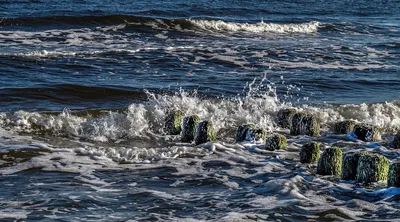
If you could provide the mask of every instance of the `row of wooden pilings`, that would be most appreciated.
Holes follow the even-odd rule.
[[[344,154],[339,147],[334,147],[326,148],[321,156],[320,144],[316,142],[310,142],[303,145],[300,151],[300,163],[313,164],[317,163],[317,174],[324,175],[330,175],[339,177],[343,180],[354,180],[361,183],[370,183],[385,180],[387,180],[388,187],[400,187],[400,162],[394,162],[390,164],[387,158],[377,153],[363,151],[361,152],[348,152]],[[171,111],[166,117],[164,130],[168,135],[181,135],[181,141],[189,143],[194,142],[196,145],[216,140],[216,133],[210,120],[201,121],[197,115],[185,116],[184,118],[182,111]],[[320,136],[320,121],[316,116],[306,112],[299,112],[295,109],[282,109],[277,114],[276,122],[278,126],[290,129],[290,135],[294,136],[301,135],[307,135],[311,137],[316,137]],[[265,140],[265,148],[272,151],[286,149],[287,144],[287,140],[285,136],[277,133],[269,135],[264,129],[256,127],[254,124],[246,124],[238,127],[236,134],[236,142]],[[346,120],[334,124],[332,131],[336,134],[345,134],[352,132],[356,135],[358,139],[367,142],[372,142],[379,141],[381,138],[379,127],[367,124],[359,123],[352,120]],[[400,149],[400,133],[399,132],[391,143],[392,148]]]

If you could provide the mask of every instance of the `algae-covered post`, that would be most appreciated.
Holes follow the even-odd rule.
[[[400,187],[400,162],[394,162],[396,163],[392,163],[389,168],[388,178],[388,182],[387,186],[390,187]]]
[[[295,113],[297,112],[296,109],[292,108],[288,108],[290,109],[282,109],[278,111],[277,116],[277,120],[278,126],[285,128],[286,128],[290,129],[292,124],[292,119]]]
[[[351,120],[346,120],[344,121],[343,121],[335,123],[334,128],[334,133],[337,134],[346,134],[352,131],[357,123],[355,121]]]
[[[300,154],[300,162],[303,163],[313,163],[317,162],[320,157],[320,144],[316,142],[309,142],[311,143],[304,144],[301,149]]]
[[[211,121],[203,121],[199,123],[196,130],[195,140],[195,144],[197,145],[208,142],[217,140],[216,139],[216,133],[213,127],[213,125]]]
[[[393,147],[393,148],[398,149],[400,149],[400,133],[397,133],[394,137],[394,139],[391,144]]]
[[[287,145],[287,140],[285,136],[280,134],[275,134],[271,136],[270,136],[266,139],[265,148],[268,150],[274,151],[275,150],[282,150],[286,149]]]
[[[292,123],[290,131],[291,136],[292,135],[302,135],[315,136],[319,136],[320,134],[320,123],[319,119],[315,116],[311,114],[303,112],[302,112],[294,114],[292,119]]]
[[[293,135],[301,135],[302,123],[302,119],[308,114],[304,112],[300,112],[295,114],[294,114],[292,118],[292,122],[290,130],[290,134]]]
[[[357,174],[356,178],[358,182],[363,183],[367,183],[376,182],[382,180],[387,180],[388,176],[389,166],[389,161],[384,156],[377,154],[370,153],[368,154],[361,155],[358,161]]]
[[[381,136],[380,133],[381,129],[379,127],[368,124],[357,124],[354,128],[354,133],[357,137],[357,138],[366,142],[373,142],[381,140]]]
[[[165,123],[164,130],[166,134],[173,135],[179,135],[181,131],[182,118],[183,114],[182,112],[178,110],[179,111],[170,111],[167,115],[165,119]]]
[[[200,118],[196,115],[191,115],[193,116],[188,116],[183,118],[182,124],[181,141],[184,142],[192,142],[194,139],[196,131],[196,128],[200,121]]]
[[[253,124],[246,124],[238,127],[236,137],[236,142],[242,142],[246,140],[255,141],[256,141],[260,140],[265,141],[267,134],[266,130],[259,128],[258,128]]]
[[[342,172],[341,179],[344,180],[356,180],[358,164],[359,158],[363,155],[368,153],[365,152],[350,152],[352,153],[348,153],[343,157]]]
[[[317,169],[317,174],[324,175],[329,175],[340,176],[341,172],[342,162],[342,152],[340,148],[336,147],[330,147],[332,148],[327,148],[323,153],[321,157],[318,162]]]

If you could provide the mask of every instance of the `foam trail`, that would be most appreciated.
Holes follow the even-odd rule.
[[[78,51],[68,51],[46,50],[30,51],[26,52],[12,53],[0,53],[0,56],[6,56],[27,57],[47,58],[58,57],[76,57],[74,56],[82,57],[86,57],[111,54],[116,55],[132,55],[139,52],[147,52],[160,50],[164,51],[185,50],[195,48],[191,46],[183,46],[181,47],[145,47],[133,49],[112,49],[94,50],[90,51],[88,50],[82,51],[76,50]]]
[[[321,22],[314,21],[306,23],[292,24],[285,24],[267,23],[261,22],[253,24],[245,23],[227,22],[219,20],[187,20],[191,23],[197,27],[205,30],[218,31],[236,32],[259,33],[277,33],[281,34],[288,33],[316,33],[321,25]]]

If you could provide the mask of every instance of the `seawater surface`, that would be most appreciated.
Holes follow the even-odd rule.
[[[0,219],[6,221],[291,221],[338,221],[343,220],[392,221],[400,219],[400,188],[387,188],[384,182],[367,185],[316,174],[316,165],[299,164],[299,152],[303,144],[312,140],[321,142],[322,148],[338,146],[344,151],[366,150],[381,153],[392,162],[400,157],[399,152],[388,146],[400,123],[400,2],[389,0],[326,1],[322,0],[296,1],[134,1],[118,0],[110,1],[0,0],[0,187]],[[163,130],[165,115],[171,110],[180,110],[186,115],[198,115],[203,120],[212,120],[217,134],[217,142],[199,145],[180,142],[180,136],[165,135]],[[278,128],[275,118],[278,110],[290,107],[310,112],[323,120],[321,137],[290,136],[288,129]],[[247,123],[253,123],[271,133],[278,132],[288,135],[288,149],[284,151],[266,151],[263,142],[235,142],[236,127]],[[346,118],[383,127],[383,141],[366,143],[346,135],[332,135],[331,124]]]

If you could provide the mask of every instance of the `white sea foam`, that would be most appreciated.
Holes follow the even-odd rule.
[[[400,105],[398,101],[393,101],[391,102],[369,104],[364,103],[360,104],[332,105],[328,105],[324,107],[316,107],[304,106],[305,109],[309,110],[317,115],[322,119],[324,123],[339,121],[346,119],[352,119],[357,121],[371,124],[376,125],[382,127],[386,131],[390,132],[397,131],[400,126]]]
[[[145,47],[133,49],[114,49],[94,50],[88,50],[82,51],[78,49],[70,51],[54,50],[45,50],[33,51],[13,53],[0,53],[0,55],[5,56],[11,56],[32,57],[42,57],[46,58],[51,57],[63,57],[86,56],[95,56],[107,54],[127,54],[131,55],[140,52],[145,52],[161,50],[172,53],[177,50],[184,50],[194,48],[190,46],[178,46],[176,47]]]
[[[287,33],[316,33],[321,25],[321,23],[315,21],[306,23],[292,24],[287,24],[267,23],[261,22],[252,24],[248,23],[227,22],[220,20],[202,20],[190,19],[188,21],[197,27],[206,30],[213,31],[236,32],[259,33],[278,33],[282,34]]]
[[[205,146],[196,146],[184,143],[175,143],[170,146],[148,147],[127,147],[110,144],[101,145],[84,142],[78,142],[72,147],[66,147],[50,148],[51,151],[12,166],[0,168],[0,173],[4,177],[13,176],[15,173],[30,169],[38,168],[46,172],[66,172],[79,174],[73,178],[79,181],[80,185],[91,190],[77,193],[70,190],[58,194],[57,198],[65,197],[78,204],[83,204],[89,200],[94,200],[98,203],[113,204],[121,204],[121,198],[126,198],[127,192],[130,204],[138,201],[128,195],[146,195],[161,200],[151,207],[157,207],[163,203],[174,204],[178,205],[196,202],[203,203],[204,199],[212,198],[206,204],[215,204],[214,209],[227,209],[222,212],[235,211],[231,206],[235,204],[246,204],[246,209],[238,208],[236,213],[216,213],[213,218],[221,218],[217,221],[226,221],[257,218],[272,219],[268,216],[276,218],[286,217],[278,213],[266,215],[259,211],[278,212],[282,209],[304,212],[315,213],[306,217],[310,219],[352,219],[356,220],[364,218],[364,210],[371,211],[376,211],[386,205],[388,211],[396,213],[395,204],[389,200],[400,192],[398,188],[392,188],[379,190],[372,193],[363,189],[354,191],[351,184],[332,181],[314,175],[312,166],[295,164],[298,158],[301,140],[294,139],[289,141],[288,151],[280,151],[265,153],[252,152],[251,147],[257,144],[247,144],[215,143],[215,151],[209,151]],[[357,192],[364,196],[373,195],[379,197],[381,201],[371,202],[367,205],[360,201],[349,201],[345,198],[337,198],[332,194],[337,191],[350,193]],[[170,177],[162,178],[153,178],[141,177],[137,180],[130,177],[145,169],[150,173],[156,169],[173,169]],[[202,181],[212,181],[216,188],[204,191],[200,189]],[[146,180],[162,181],[163,186],[143,186]],[[41,186],[36,195],[41,195],[47,184],[39,183],[31,186]],[[55,180],[51,184],[52,188],[62,187],[66,184]],[[114,175],[105,179],[101,178],[105,171],[111,171],[105,175]],[[17,214],[13,212],[12,218],[20,217],[24,218],[24,214]],[[318,216],[318,212],[327,212],[327,216]],[[126,215],[111,214],[112,216],[125,218]],[[123,176],[115,176],[114,173],[127,173]],[[271,157],[280,154],[282,159]],[[194,180],[200,185],[192,186]],[[95,206],[90,210],[101,210]],[[170,220],[176,220],[174,216],[170,215]],[[24,143],[23,136],[20,136],[20,141]],[[191,154],[189,158],[184,157],[185,154]],[[55,209],[64,209],[62,205]],[[42,144],[42,146],[53,147],[49,145]],[[125,187],[121,181],[127,182]],[[9,137],[14,134],[7,132]],[[55,214],[53,219],[59,218]],[[163,214],[154,213],[155,216]],[[38,205],[35,209],[42,207]],[[132,206],[123,204],[128,207]]]
[[[397,68],[397,66],[383,63],[374,62],[374,64],[373,64],[369,61],[358,61],[351,64],[344,64],[342,63],[337,61],[328,63],[324,63],[320,64],[315,62],[305,61],[287,61],[283,60],[269,59],[268,62],[264,62],[263,65],[269,67],[273,66],[276,67],[282,67],[294,69],[298,68],[302,68],[325,69],[334,69],[355,70],[359,70],[380,69],[384,69]]]
[[[29,213],[30,212],[28,212],[24,210],[11,210],[13,209],[7,210],[8,209],[4,210],[3,209],[1,210],[0,211],[0,218],[7,219],[23,220],[26,219]]]

